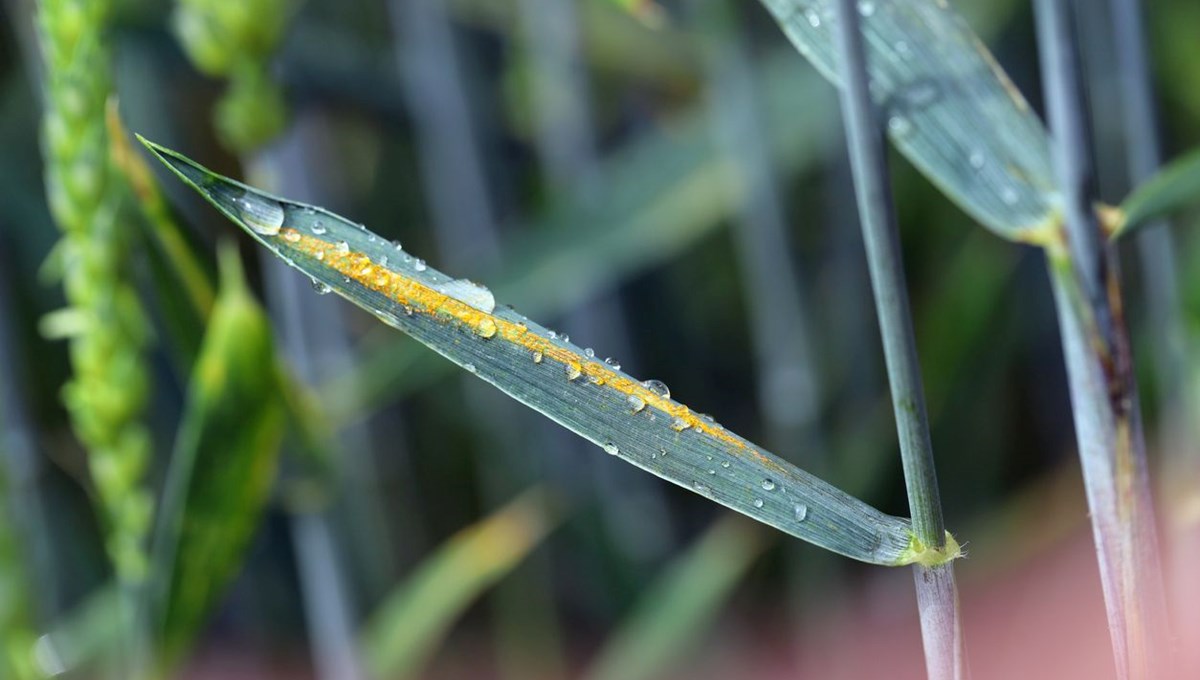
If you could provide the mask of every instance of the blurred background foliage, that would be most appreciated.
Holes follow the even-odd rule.
[[[904,490],[834,96],[756,3],[583,0],[269,0],[241,3],[116,0],[105,34],[112,57],[111,81],[124,125],[221,171],[356,218],[454,274],[490,283],[499,299],[617,359],[634,375],[664,380],[688,404],[889,513],[906,515]],[[145,169],[121,163],[126,271],[149,317],[147,426],[153,451],[147,485],[182,536],[202,536],[166,556],[156,542],[153,566],[173,570],[150,590],[191,611],[168,617],[173,651],[194,647],[184,672],[336,678],[427,672],[433,677],[640,677],[796,662],[786,644],[857,602],[905,599],[907,575],[863,567],[729,518],[716,506],[616,461],[479,385],[460,385],[446,362],[332,296],[318,297],[298,274],[254,255],[241,238],[248,293],[228,271],[217,296],[217,247],[232,227],[173,182],[162,197]],[[1059,346],[1039,252],[1005,243],[979,229],[898,157],[892,167],[948,525],[969,547],[963,591],[1023,564],[1086,527]],[[87,677],[108,667],[112,573],[84,449],[74,435],[60,396],[71,375],[65,343],[43,338],[47,315],[65,306],[50,257],[59,236],[47,206],[39,132],[43,74],[33,0],[5,0],[0,10],[0,499],[0,666],[23,678],[64,670]],[[1128,257],[1125,277],[1153,462],[1165,489],[1166,526],[1197,526],[1195,416],[1178,406],[1200,390],[1200,243],[1190,214],[1175,225],[1187,348],[1182,366],[1164,362],[1141,288],[1145,264]],[[1194,0],[1155,0],[1147,9],[1166,158],[1200,144],[1198,9]],[[1109,27],[1100,5],[1088,10],[1084,46],[1104,198],[1115,205],[1128,191]],[[1030,7],[1014,0],[962,0],[957,3],[1034,106],[1040,109]],[[200,413],[218,387],[244,401]],[[256,419],[253,432],[221,430],[239,415]],[[274,327],[255,325],[256,304],[261,299]],[[269,366],[268,385],[243,374]],[[179,589],[205,602],[174,601]],[[180,458],[201,466],[180,474]],[[898,621],[916,626],[911,606]]]

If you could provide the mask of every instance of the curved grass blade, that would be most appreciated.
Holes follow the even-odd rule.
[[[269,495],[283,435],[284,416],[277,359],[268,320],[247,291],[233,250],[222,253],[222,284],[197,363],[179,435],[168,472],[154,556],[160,607],[163,661],[169,665],[183,654],[219,595],[236,572]]]
[[[1111,238],[1119,238],[1143,225],[1164,217],[1192,205],[1200,204],[1200,149],[1190,152],[1162,168],[1159,172],[1135,189],[1122,203],[1120,207],[1123,217]]]
[[[1050,159],[1048,137],[1042,124],[964,20],[943,0],[865,0],[859,4],[874,100],[888,117],[887,132],[900,151],[938,187],[977,220],[1001,236],[1011,240],[1044,243],[1057,222],[1060,203]],[[835,42],[834,0],[761,0],[796,47],[829,81],[840,83]]]
[[[516,567],[559,524],[560,514],[542,491],[535,489],[525,493],[490,516],[453,536],[419,566],[416,571],[387,598],[362,633],[362,652],[372,677],[395,678],[414,676],[427,662],[454,621],[475,599]]]
[[[689,551],[676,560],[656,582],[603,650],[586,675],[587,680],[636,680],[663,677],[714,620],[730,593],[767,545],[765,538],[756,527],[733,515],[728,515],[713,525]]]
[[[319,290],[331,289],[513,397],[628,462],[801,539],[858,560],[883,565],[905,564],[930,558],[912,546],[909,521],[887,515],[759,448],[670,398],[668,393],[653,382],[642,383],[508,308],[497,307],[490,290],[438,272],[358,225],[327,211],[275,197],[213,173],[177,153],[142,140],[172,171],[271,251],[311,277]]]

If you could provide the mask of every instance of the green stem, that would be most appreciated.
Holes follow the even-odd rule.
[[[840,0],[836,3],[837,47],[844,75],[840,94],[860,219],[888,373],[913,526],[915,550],[939,553],[948,547],[934,465],[929,426],[905,280],[897,226],[878,115],[870,98],[866,59],[856,0]],[[937,558],[913,565],[927,668],[930,679],[955,679],[967,677],[965,654],[953,567]]]

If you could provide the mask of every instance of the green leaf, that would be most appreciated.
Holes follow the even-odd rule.
[[[236,573],[266,503],[273,481],[284,428],[284,409],[279,394],[281,381],[268,319],[246,289],[234,250],[222,252],[222,282],[190,386],[185,412],[169,468],[154,555],[160,611],[163,659],[167,665],[179,660],[224,589]]]
[[[1058,223],[1060,203],[1050,159],[1048,137],[1042,124],[966,22],[943,0],[870,0],[859,3],[874,99],[887,117],[887,132],[897,147],[919,170],[969,214],[996,233],[1011,240],[1044,243]],[[835,39],[834,0],[761,0],[796,47],[830,82],[840,82]]]
[[[677,559],[655,583],[599,655],[585,677],[589,680],[636,680],[665,677],[673,664],[698,642],[698,638],[714,621],[734,588],[767,545],[763,533],[735,516],[729,515],[716,522],[688,552]]]
[[[388,596],[364,629],[362,636],[363,656],[372,677],[392,678],[413,676],[424,666],[457,617],[479,596],[516,567],[559,522],[559,514],[551,505],[543,492],[535,489],[527,492],[487,518],[459,532],[419,565],[414,573]]]
[[[1161,168],[1159,172],[1136,188],[1125,200],[1119,208],[1123,216],[1112,236],[1118,238],[1152,221],[1168,216],[1189,206],[1200,204],[1200,149],[1195,149]]]
[[[470,372],[624,460],[783,531],[830,550],[865,562],[892,565],[914,561],[909,522],[883,513],[761,449],[673,399],[655,383],[639,381],[508,308],[497,304],[488,290],[470,282],[446,276],[358,225],[323,209],[272,196],[213,173],[176,152],[144,142],[171,170],[264,246],[313,279],[317,287],[332,289],[393,327],[402,330]]]

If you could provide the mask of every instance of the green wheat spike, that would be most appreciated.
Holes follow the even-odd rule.
[[[109,533],[106,545],[120,579],[129,582],[142,581],[146,568],[144,545],[152,514],[152,498],[141,485],[150,455],[150,436],[140,420],[149,383],[142,353],[147,339],[147,323],[135,291],[125,273],[129,235],[118,218],[118,192],[110,170],[104,106],[111,91],[105,31],[112,3],[100,0],[43,0],[38,7],[38,22],[45,65],[43,137],[47,190],[51,211],[64,236],[58,250],[69,309],[54,316],[62,335],[69,337],[73,377],[62,394],[76,433],[89,452],[88,460],[101,513]]]

